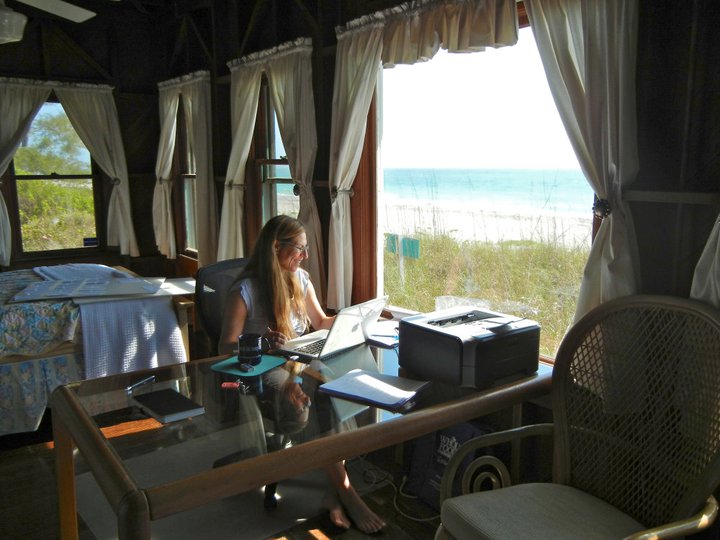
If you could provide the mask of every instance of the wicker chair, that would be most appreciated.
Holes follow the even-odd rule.
[[[717,515],[717,503],[712,494],[720,482],[720,312],[711,306],[693,300],[660,296],[627,296],[598,306],[570,329],[559,349],[553,371],[552,392],[553,424],[532,425],[484,436],[464,444],[453,456],[446,469],[441,488],[442,512],[435,539],[560,539],[678,538],[710,526]],[[478,465],[464,467],[461,495],[450,497],[457,472],[467,455],[485,462],[496,460],[491,456],[478,456],[478,449],[487,450],[489,445],[544,435],[553,436],[553,481],[529,483],[470,493],[479,484],[487,485],[488,475],[499,484],[507,484],[508,471],[500,462],[491,474]]]

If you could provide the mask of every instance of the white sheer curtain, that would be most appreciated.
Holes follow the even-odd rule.
[[[155,241],[160,253],[170,259],[176,259],[176,246],[172,205],[172,189],[171,172],[176,141],[177,121],[177,115],[180,99],[180,89],[174,84],[159,83],[159,92],[160,136],[155,171],[157,181],[154,189],[152,210]]]
[[[127,165],[115,102],[110,87],[90,85],[64,85],[53,88],[63,106],[70,121],[81,139],[98,165],[112,180],[113,188],[109,203],[107,223],[107,245],[118,245],[122,254],[129,254],[135,257],[140,255],[132,221]]]
[[[217,198],[214,177],[212,134],[212,112],[210,79],[208,73],[183,85],[183,104],[188,125],[188,132],[195,163],[195,201],[196,207],[195,234],[197,245],[199,266],[204,266],[215,262],[217,253],[218,225]]]
[[[387,67],[396,64],[410,64],[431,58],[441,47],[453,52],[480,51],[487,47],[513,45],[517,42],[518,28],[515,0],[425,0],[406,3],[350,22],[345,28],[338,29],[330,156],[330,185],[332,202],[328,252],[329,266],[328,307],[339,309],[351,303],[353,261],[349,196],[361,155],[368,111],[377,80],[378,67],[381,61]]]
[[[225,260],[244,256],[243,239],[243,214],[245,172],[257,114],[259,94],[263,64],[256,53],[228,63],[231,73],[231,97],[232,145],[227,169],[221,215],[217,260]]]
[[[183,100],[188,139],[195,170],[195,236],[197,241],[198,261],[200,267],[216,261],[218,227],[217,200],[214,182],[214,170],[212,157],[212,116],[210,74],[205,70],[157,84],[159,92],[159,107],[161,131],[155,170],[157,179],[153,199],[153,220],[156,243],[160,252],[170,259],[177,258],[171,196],[172,190],[171,170],[176,143],[177,117],[179,102]]]
[[[690,297],[699,300],[706,302],[720,308],[720,215],[716,220],[705,247],[699,259],[694,272],[690,293]]]
[[[638,168],[635,77],[638,18],[638,0],[526,0],[525,4],[554,99],[581,166],[596,195],[604,203],[597,211],[606,210],[610,212],[604,220],[593,243],[585,269],[575,316],[576,320],[596,305],[616,297],[634,293],[638,290],[639,269],[634,227],[628,206],[622,199],[622,190],[636,179]]]
[[[330,165],[330,181],[332,202],[330,221],[328,255],[329,274],[327,306],[338,310],[351,304],[353,262],[350,205],[350,192],[361,156],[368,112],[377,80],[377,74],[382,51],[383,25],[375,24],[368,27],[338,36],[334,82],[333,110],[331,128]]]
[[[35,116],[49,96],[52,88],[49,84],[33,84],[28,81],[14,79],[0,78],[0,134],[0,177],[4,174],[18,147],[26,135]],[[7,207],[0,191],[0,265],[9,266],[12,254],[11,229]]]
[[[299,189],[299,201],[300,205],[298,217],[305,227],[309,246],[309,257],[304,264],[309,272],[320,302],[324,304],[325,275],[323,237],[317,206],[312,189],[312,184],[317,145],[314,100],[312,86],[312,44],[310,39],[300,39],[284,48],[268,59],[266,72],[268,77],[270,93],[293,180]]]
[[[204,266],[216,261],[218,228],[217,201],[214,183],[214,170],[212,158],[212,127],[211,92],[209,72],[201,71],[158,84],[159,90],[159,106],[161,129],[156,166],[156,182],[153,201],[153,220],[156,243],[161,253],[171,259],[177,256],[171,197],[172,191],[171,171],[176,142],[177,116],[179,101],[183,100],[189,145],[195,165],[195,200],[196,206],[195,235],[197,240],[198,264]]]

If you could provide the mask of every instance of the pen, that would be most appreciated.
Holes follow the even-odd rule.
[[[154,382],[156,376],[152,375],[133,384],[127,387],[126,388],[126,392],[128,396],[132,394],[133,390],[134,390],[139,387],[149,383]]]

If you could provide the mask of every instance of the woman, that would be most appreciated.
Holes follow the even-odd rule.
[[[287,340],[313,329],[329,329],[334,318],[326,315],[320,305],[308,274],[300,265],[308,256],[306,233],[300,221],[282,214],[269,220],[263,228],[247,264],[230,292],[223,317],[223,326],[218,348],[220,354],[231,354],[241,333],[263,334],[274,350]],[[323,504],[329,510],[332,523],[348,529],[353,521],[362,532],[371,533],[381,530],[386,523],[367,506],[350,483],[344,464],[341,462],[324,467],[332,487],[323,499]],[[300,414],[307,410],[310,400],[296,381],[301,365],[288,361],[289,371],[277,370],[272,378]]]

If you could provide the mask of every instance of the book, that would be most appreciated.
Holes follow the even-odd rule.
[[[172,389],[163,389],[133,396],[131,400],[146,413],[163,423],[173,422],[179,420],[203,414],[205,411],[204,407],[187,397]]]
[[[340,377],[319,386],[319,390],[332,396],[385,409],[394,412],[406,412],[414,406],[417,394],[431,383],[427,381],[421,381],[359,369],[353,369]]]

